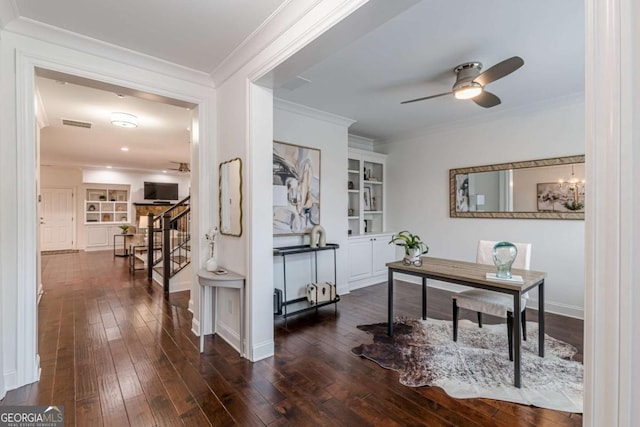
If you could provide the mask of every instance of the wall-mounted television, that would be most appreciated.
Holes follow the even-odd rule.
[[[149,200],[179,200],[178,184],[176,183],[145,182],[144,183],[144,199]]]

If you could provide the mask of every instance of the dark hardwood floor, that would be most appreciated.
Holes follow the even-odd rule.
[[[580,426],[583,416],[486,399],[453,399],[436,387],[409,388],[399,384],[397,374],[351,354],[351,348],[363,342],[370,342],[371,336],[357,329],[357,325],[386,321],[386,285],[378,285],[355,291],[342,297],[336,317],[332,306],[321,309],[317,317],[312,314],[289,319],[286,331],[279,320],[276,324],[276,356],[256,363],[240,358],[235,350],[217,337],[207,336],[204,356],[198,352],[198,340],[191,332],[191,315],[188,311],[188,293],[178,293],[165,298],[159,286],[149,285],[140,271],[135,277],[129,275],[125,258],[114,258],[110,252],[81,253],[42,256],[45,293],[39,305],[39,350],[42,372],[40,381],[9,392],[2,405],[64,405],[66,426],[153,426],[157,425],[216,426],[236,425],[245,426],[410,426]],[[575,345],[582,354],[582,321],[548,314],[547,333]],[[420,312],[420,287],[400,282],[396,288],[395,314],[417,317]],[[429,288],[429,316],[450,320],[451,301],[448,292]]]

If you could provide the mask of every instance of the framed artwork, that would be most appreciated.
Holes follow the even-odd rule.
[[[459,174],[455,176],[456,193],[455,198],[456,202],[455,205],[457,212],[465,212],[469,211],[469,178],[468,174]]]
[[[273,218],[273,235],[304,234],[315,225],[320,225],[320,150],[281,142],[273,141],[273,191],[274,195]]]
[[[373,210],[372,204],[371,193],[371,188],[369,187],[364,187],[363,189],[364,203],[364,209],[365,211],[369,211]]]
[[[579,185],[561,184],[557,183],[537,183],[537,210],[540,212],[584,212],[585,200],[584,184]]]

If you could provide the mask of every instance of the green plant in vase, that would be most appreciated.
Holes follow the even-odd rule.
[[[420,259],[420,255],[428,253],[429,247],[422,241],[420,237],[405,230],[393,235],[389,244],[394,244],[398,246],[404,247],[405,255],[403,262],[408,265],[412,264],[418,266],[422,265],[422,260]]]
[[[122,234],[126,234],[128,229],[130,228],[130,226],[126,224],[123,224],[118,227],[122,230]]]

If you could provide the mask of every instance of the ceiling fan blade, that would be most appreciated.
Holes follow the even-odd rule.
[[[471,99],[476,103],[476,104],[485,108],[490,108],[500,104],[502,100],[492,93],[485,91],[484,90],[481,94]]]
[[[484,86],[494,81],[504,77],[520,68],[524,64],[524,60],[518,56],[514,56],[494,65],[476,77],[474,81]]]
[[[416,102],[430,99],[443,96],[452,94],[454,92],[446,92],[448,93],[443,93],[435,95],[424,97],[406,101],[401,102],[401,104],[404,104]]]

